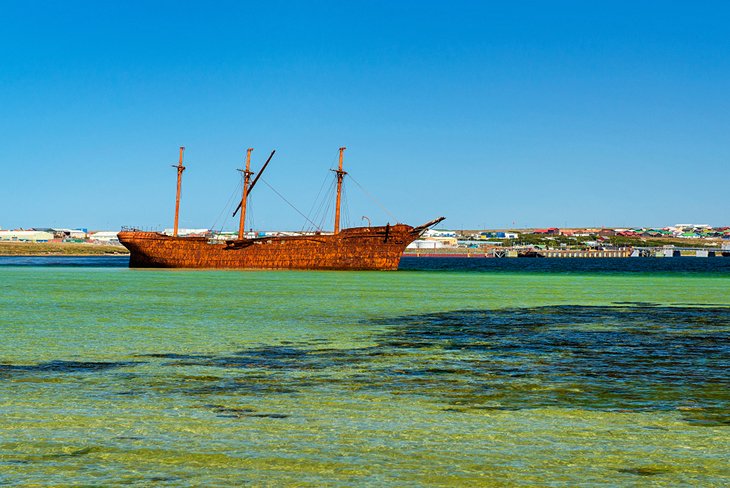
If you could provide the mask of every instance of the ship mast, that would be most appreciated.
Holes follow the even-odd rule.
[[[346,148],[347,147],[340,147],[339,150],[339,163],[338,170],[335,171],[337,176],[337,185],[336,204],[335,211],[334,234],[339,233],[340,229],[340,220],[341,198],[341,194],[343,179],[347,172],[343,171],[343,154]]]
[[[239,240],[243,239],[245,230],[246,204],[248,196],[250,177],[254,173],[250,171],[250,159],[253,148],[247,148],[246,163],[245,170],[238,170],[243,172],[244,178],[242,197],[240,206],[241,210],[239,225],[238,238]]]
[[[177,169],[177,186],[176,197],[175,212],[174,221],[173,236],[177,237],[178,233],[179,211],[181,188],[182,173],[186,168],[182,165],[183,159],[183,153],[186,148],[181,146],[179,154],[179,162],[177,166],[173,165],[171,166]]]

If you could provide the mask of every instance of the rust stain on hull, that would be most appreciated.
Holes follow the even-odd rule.
[[[123,231],[118,234],[119,241],[130,251],[130,267],[200,268],[243,269],[296,269],[319,270],[396,270],[405,247],[415,240],[423,230],[423,226],[416,228],[402,224],[389,226],[348,228],[336,234],[271,237],[220,242],[210,240],[204,237],[174,237],[155,232]]]

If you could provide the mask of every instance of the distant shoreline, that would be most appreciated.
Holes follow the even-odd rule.
[[[44,242],[40,243],[28,242],[18,242],[0,241],[0,256],[5,257],[24,257],[63,256],[75,257],[92,256],[114,256],[129,255],[129,252],[124,247],[111,245],[84,243]]]
[[[104,257],[125,256],[129,256],[129,253],[79,253],[75,254],[65,253],[38,253],[16,254],[0,253],[0,257],[67,257],[71,258],[76,257]]]

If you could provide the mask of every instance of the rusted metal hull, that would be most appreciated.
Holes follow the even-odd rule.
[[[132,231],[123,231],[118,234],[119,241],[130,251],[130,267],[201,268],[245,269],[363,270],[397,270],[404,248],[419,236],[424,227],[414,228],[408,225],[399,224],[391,226],[350,228],[335,234],[306,235],[234,240],[219,243],[203,237],[173,237],[154,232]]]

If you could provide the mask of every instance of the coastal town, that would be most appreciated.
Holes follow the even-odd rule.
[[[499,257],[575,257],[585,258],[632,257],[669,257],[686,256],[709,257],[730,255],[730,226],[714,227],[707,224],[678,224],[660,228],[642,227],[612,228],[560,228],[554,227],[534,229],[510,230],[460,231],[434,229],[426,231],[423,237],[410,245],[405,253],[410,255],[429,256],[439,255]]]
[[[497,229],[475,230],[427,229],[422,236],[407,247],[404,255],[423,257],[593,257],[663,257],[692,256],[703,257],[730,256],[730,226],[714,227],[707,224],[677,224],[664,227],[578,228]],[[118,231],[75,228],[30,227],[8,230],[0,228],[0,254],[126,254],[117,237]],[[215,231],[208,229],[179,229],[179,236],[205,236],[212,240],[224,241],[237,238],[234,231]],[[247,238],[259,238],[303,234],[300,232],[274,231],[251,231],[246,233]],[[163,229],[162,233],[172,235],[174,229]]]

